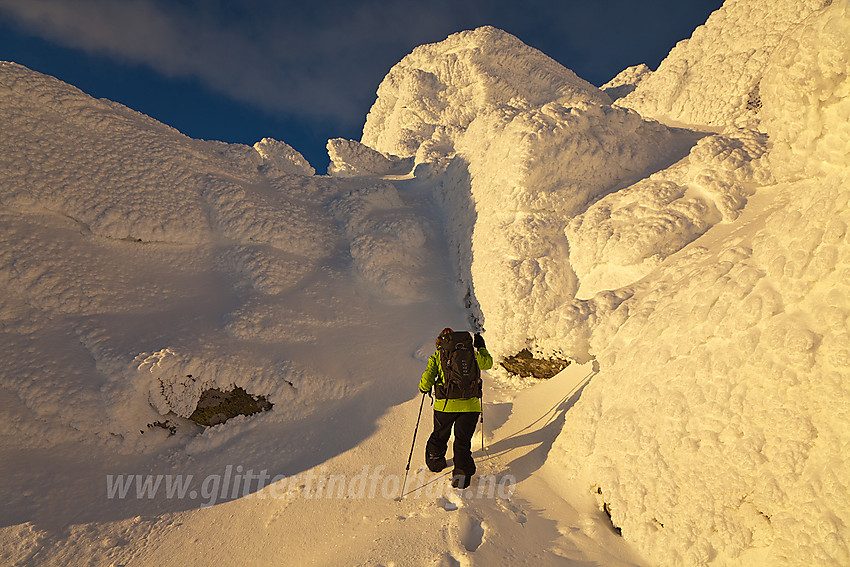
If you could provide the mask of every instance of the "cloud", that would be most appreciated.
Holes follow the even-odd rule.
[[[427,2],[397,0],[0,0],[0,18],[14,21],[21,28],[54,43],[130,63],[145,65],[166,76],[195,79],[210,89],[275,114],[344,125],[362,125],[366,112],[374,100],[376,88],[389,69],[417,45],[441,40],[454,32],[487,24],[502,28],[541,50],[589,80],[601,84],[629,65],[662,58],[677,40],[687,36],[723,0],[656,0],[637,5],[629,0],[613,0],[607,3],[495,0],[431,0]]]
[[[447,34],[444,29],[452,24],[440,20],[434,11],[387,2],[283,2],[277,1],[227,2],[223,0],[76,0],[72,3],[65,0],[0,0],[0,14],[17,23],[21,28],[54,43],[130,63],[143,64],[166,76],[191,78],[224,95],[274,112],[348,122],[361,122],[382,76],[423,37],[435,42]]]

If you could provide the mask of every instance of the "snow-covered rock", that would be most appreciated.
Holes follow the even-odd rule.
[[[328,169],[328,174],[337,177],[351,177],[373,175],[384,175],[394,173],[406,172],[411,169],[413,158],[399,158],[395,156],[388,156],[357,141],[337,138],[328,141],[327,148],[331,163]]]
[[[691,37],[678,43],[655,71],[638,85],[634,92],[619,100],[617,104],[633,109],[645,116],[699,125],[757,128],[761,105],[760,82],[773,52],[786,34],[790,33],[816,11],[829,4],[833,0],[773,0],[766,2],[755,0],[729,0],[695,30]]]
[[[289,174],[311,176],[315,174],[315,170],[302,155],[286,143],[270,138],[263,138],[262,140],[254,144],[254,148],[263,160],[265,166],[278,172],[285,174]]]
[[[642,81],[652,74],[652,70],[645,64],[640,64],[628,68],[624,70],[600,88],[615,101],[633,92]]]
[[[581,101],[602,104],[610,103],[610,99],[602,92],[538,50],[531,48],[512,35],[489,25],[474,30],[455,33],[442,42],[419,46],[393,67],[378,87],[377,98],[367,117],[361,142],[381,153],[403,157],[413,157],[424,143],[431,140],[454,139],[482,112],[502,105],[536,107],[552,101],[568,106]]]
[[[485,326],[496,353],[512,354],[535,344],[539,338],[557,334],[543,323],[549,312],[573,298],[579,285],[567,255],[566,224],[593,200],[679,160],[698,137],[642,119],[636,112],[611,106],[609,97],[559,64],[510,35],[489,26],[455,34],[439,43],[418,47],[393,68],[381,84],[364,128],[362,143],[385,153],[416,157],[416,175],[435,176],[442,188],[438,196],[446,213],[451,252],[475,326]]]
[[[496,353],[507,355],[538,344],[540,340],[559,334],[547,324],[549,313],[573,299],[580,284],[569,261],[569,245],[564,231],[569,221],[595,199],[662,168],[681,157],[695,138],[671,131],[660,124],[643,120],[635,113],[614,107],[580,104],[570,108],[552,102],[538,109],[482,115],[471,124],[466,135],[458,144],[458,159],[467,164],[469,189],[455,185],[448,208],[462,208],[464,199],[471,202],[476,216],[470,244],[460,244],[470,237],[467,228],[449,223],[453,241],[458,241],[459,270],[467,285],[481,309],[476,314],[485,327]]]
[[[0,106],[4,122],[0,132],[0,222],[5,243],[0,249],[0,341],[8,355],[0,374],[3,393],[15,397],[32,418],[4,422],[2,432],[32,446],[52,446],[71,439],[100,440],[126,450],[143,450],[150,445],[138,430],[167,412],[185,416],[204,387],[229,388],[237,382],[282,400],[287,394],[294,366],[273,356],[230,352],[221,345],[229,341],[282,343],[295,336],[298,343],[323,323],[315,310],[307,317],[295,310],[275,309],[279,294],[297,294],[310,274],[337,249],[341,235],[325,205],[343,189],[321,189],[311,177],[314,170],[290,145],[267,138],[253,146],[190,139],[176,130],[118,104],[93,98],[71,86],[13,63],[0,63]],[[160,363],[145,366],[133,360],[167,352]],[[286,314],[286,324],[273,325],[267,313]],[[120,324],[105,321],[111,317],[122,319]]]

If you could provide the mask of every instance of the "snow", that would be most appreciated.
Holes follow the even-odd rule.
[[[601,198],[571,220],[565,229],[569,245],[569,261],[582,283],[576,297],[591,298],[598,292],[627,286],[641,279],[659,266],[664,259],[686,246],[717,223],[736,219],[757,187],[766,185],[772,178],[770,169],[764,165],[767,148],[767,138],[755,131],[731,129],[721,134],[710,135],[701,139],[683,160],[630,186]]]
[[[831,145],[832,136],[846,140],[846,121],[831,120],[846,102],[848,4],[841,1],[812,17],[780,43],[764,75],[762,122],[773,144],[769,157],[772,172],[788,181],[755,192],[755,200],[721,232],[710,232],[661,263],[650,278],[634,284],[631,296],[616,307],[623,321],[615,331],[596,332],[590,340],[602,368],[568,418],[550,458],[561,464],[567,477],[589,476],[609,506],[614,521],[652,563],[664,565],[743,564],[843,564],[847,562],[847,484],[839,477],[848,464],[840,449],[848,442],[846,376],[848,269],[846,147]]]
[[[0,63],[0,215],[1,473],[0,563],[13,565],[250,563],[409,565],[843,565],[848,563],[850,404],[850,215],[850,2],[729,0],[654,70],[629,68],[599,90],[508,33],[485,26],[416,49],[387,73],[359,140],[329,140],[330,176],[321,176],[288,144],[267,138],[251,146],[191,139],[143,115],[12,63]],[[474,438],[479,484],[458,492],[421,466],[431,409],[425,404],[403,499],[397,499],[421,401],[415,387],[440,328],[481,330],[496,360],[525,348],[574,360],[560,375],[541,383],[512,379],[499,367],[485,374],[483,449]],[[205,429],[187,420],[204,389],[234,386],[268,397],[274,409]],[[136,483],[118,498],[117,475],[162,475],[162,489],[192,474],[184,495],[136,496]],[[178,427],[175,435],[147,424],[166,419]]]
[[[711,14],[705,24],[697,28],[689,38],[678,43],[655,71],[637,86],[634,92],[616,102],[645,116],[699,125],[735,126],[752,128],[758,125],[760,82],[773,52],[785,36],[804,23],[809,16],[830,4],[833,0],[774,0],[770,2],[755,2],[751,0],[727,0],[720,9]]]
[[[635,90],[642,80],[651,75],[652,71],[646,64],[641,64],[630,67],[622,71],[616,76],[600,88],[604,92],[615,101],[629,94]]]
[[[367,118],[361,143],[386,153],[415,157],[415,175],[436,180],[442,187],[438,197],[447,219],[446,228],[458,277],[472,307],[473,326],[484,326],[496,352],[514,353],[526,347],[529,339],[558,332],[546,324],[547,313],[574,297],[578,284],[567,254],[566,223],[593,200],[669,165],[685,155],[699,135],[645,120],[632,111],[611,106],[609,97],[539,52],[521,44],[515,37],[489,27],[454,34],[440,43],[421,46],[392,68],[379,88],[377,98]]]
[[[611,102],[607,96],[569,70],[537,50],[527,46],[514,36],[490,26],[485,26],[469,31],[459,32],[438,43],[420,46],[393,67],[378,87],[377,98],[367,117],[361,142],[377,151],[402,157],[411,157],[433,144],[441,145],[461,134],[477,116],[491,109],[521,105],[539,106],[550,101],[568,105],[583,101],[605,104]]]
[[[315,174],[315,170],[303,156],[286,143],[269,138],[263,138],[262,140],[254,144],[254,148],[264,161],[263,165],[274,170],[271,175],[278,174],[290,174],[307,176],[311,176]]]
[[[811,18],[802,26],[787,35],[774,54],[762,82],[764,109],[762,122],[774,145],[771,157],[772,166],[782,178],[789,179],[814,176],[823,173],[837,173],[847,168],[850,149],[850,102],[847,95],[850,84],[847,71],[850,57],[850,46],[846,3],[838,2],[830,10]]]
[[[402,170],[409,170],[411,159],[403,159],[390,155],[386,155],[356,141],[338,138],[329,140],[327,146],[331,162],[328,173],[337,177],[354,177],[368,175],[386,175]]]

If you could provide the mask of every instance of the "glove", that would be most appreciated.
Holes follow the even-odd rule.
[[[475,333],[474,336],[474,347],[477,349],[482,348],[486,348],[484,339],[483,338],[480,333]]]

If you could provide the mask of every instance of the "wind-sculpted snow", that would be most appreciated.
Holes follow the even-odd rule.
[[[689,39],[679,42],[662,62],[658,69],[640,83],[635,91],[616,102],[645,116],[699,125],[757,127],[761,105],[759,84],[773,52],[784,36],[819,9],[830,4],[832,0],[729,0],[710,16],[705,24],[697,28]]]
[[[201,243],[213,238],[205,193],[210,177],[218,184],[235,177],[243,181],[259,181],[258,170],[277,154],[267,148],[275,147],[273,141],[266,140],[258,145],[266,157],[247,146],[192,140],[149,118],[114,103],[95,100],[76,89],[49,77],[35,74],[14,63],[0,63],[3,83],[0,87],[0,103],[3,107],[4,125],[0,133],[0,141],[5,149],[0,170],[0,202],[3,206],[26,210],[49,210],[75,219],[98,236],[184,243]],[[252,219],[260,223],[269,222],[258,217]]]
[[[631,186],[606,196],[591,205],[588,210],[572,219],[566,228],[570,262],[581,282],[580,297],[590,297],[603,290],[617,289],[637,281],[652,271],[669,255],[679,250],[720,221],[734,221],[758,186],[765,186],[771,179],[770,170],[762,163],[766,150],[766,137],[751,131],[739,131],[732,129],[723,134],[705,137],[694,146],[686,159]]]
[[[734,222],[706,233],[702,240],[667,258],[645,281],[634,284],[624,300],[592,311],[588,341],[602,368],[569,415],[549,460],[571,477],[588,479],[625,538],[635,542],[647,558],[659,565],[763,564],[776,565],[844,565],[850,560],[847,526],[850,522],[846,445],[850,442],[848,373],[850,369],[850,220],[847,121],[835,119],[847,106],[849,7],[843,0],[806,20],[804,26],[784,38],[765,73],[764,122],[775,143],[767,160],[786,181],[760,191]]]
[[[641,64],[625,69],[600,88],[604,92],[609,95],[611,99],[615,101],[631,93],[637,88],[638,84],[652,74],[651,69],[645,64]]]
[[[516,352],[557,333],[546,325],[550,312],[574,298],[578,283],[568,258],[568,245],[564,230],[569,221],[595,199],[679,160],[699,136],[646,121],[633,111],[610,106],[610,98],[557,63],[504,32],[486,27],[453,35],[439,43],[419,47],[397,64],[383,81],[364,128],[362,144],[389,155],[415,156],[416,176],[433,177],[441,187],[438,197],[444,209],[452,256],[476,325],[485,326],[497,352]],[[339,156],[336,143],[328,146]]]
[[[124,451],[158,451],[157,437],[138,433],[166,415],[188,416],[205,388],[243,386],[276,404],[290,401],[298,387],[301,411],[262,417],[277,422],[310,410],[316,402],[340,399],[346,387],[333,385],[279,353],[287,345],[315,344],[322,333],[364,324],[366,311],[358,301],[345,302],[353,282],[388,300],[419,299],[424,234],[418,220],[391,184],[358,193],[340,182],[316,179],[307,161],[287,144],[266,137],[253,147],[195,140],[123,106],[95,99],[64,83],[9,62],[0,64],[3,154],[0,158],[0,218],[5,245],[0,250],[0,341],[6,354],[0,386],[20,403],[21,417],[3,422],[2,433],[26,446],[50,447],[68,440],[102,441]]]
[[[446,139],[456,139],[480,113],[505,105],[516,107],[535,107],[550,102],[558,102],[567,106],[580,102],[611,103],[606,95],[561,65],[537,50],[529,47],[512,35],[489,26],[469,31],[459,32],[438,43],[420,46],[393,67],[378,88],[377,99],[367,117],[363,132],[362,143],[380,152],[401,157],[413,157],[427,141]]]

